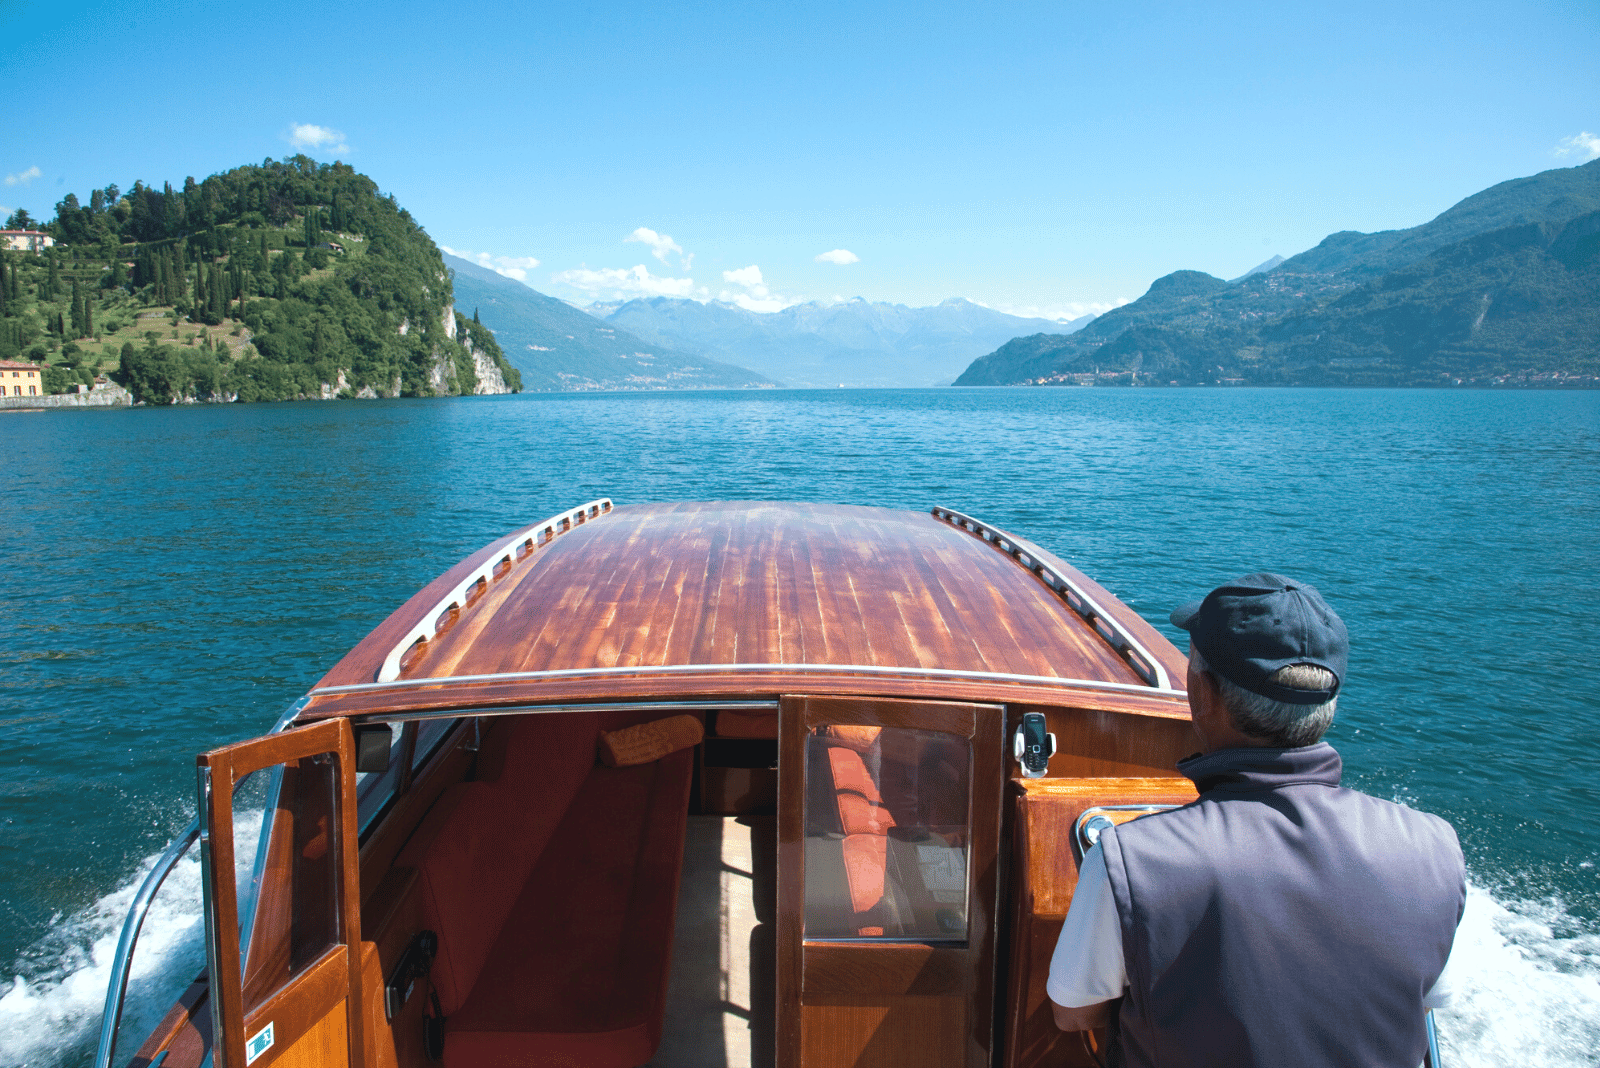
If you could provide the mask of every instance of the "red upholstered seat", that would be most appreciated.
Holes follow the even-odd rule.
[[[547,1065],[580,1068],[631,1068],[651,1058],[661,1038],[693,755],[683,750],[655,763],[625,768],[595,768],[573,802],[511,912],[465,1005],[449,1019],[445,1053],[446,1068]]]
[[[778,736],[778,716],[771,712],[746,712],[734,710],[717,711],[715,722],[716,736],[726,738],[776,740]]]
[[[431,977],[446,1016],[463,1004],[534,866],[578,790],[593,769],[599,727],[593,714],[565,714],[521,717],[496,724],[486,737],[479,763],[480,780],[451,786],[435,805],[398,863],[419,868],[425,921],[441,938]]]
[[[399,862],[419,867],[424,922],[441,936],[432,977],[447,1018],[445,1060],[448,1066],[583,1066],[587,1068],[633,1068],[652,1057],[661,1035],[692,769],[692,750],[681,750],[659,761],[623,768],[600,767],[595,760],[600,723],[592,713],[522,716],[495,725],[478,759],[481,781],[458,784],[442,795]]]

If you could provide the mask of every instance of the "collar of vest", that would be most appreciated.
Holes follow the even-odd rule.
[[[1178,763],[1178,771],[1193,781],[1201,795],[1213,790],[1236,792],[1271,789],[1296,784],[1315,784],[1337,787],[1341,781],[1342,762],[1337,752],[1325,741],[1308,746],[1295,748],[1233,748],[1192,756]]]

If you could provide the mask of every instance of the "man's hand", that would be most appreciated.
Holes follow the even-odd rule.
[[[1102,1002],[1080,1007],[1066,1007],[1052,1001],[1051,1005],[1056,1026],[1063,1031],[1086,1031],[1104,1028],[1109,1025],[1111,1016],[1110,1008],[1112,1001]]]

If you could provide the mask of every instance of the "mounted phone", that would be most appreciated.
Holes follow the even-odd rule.
[[[1022,770],[1023,776],[1027,778],[1038,778],[1047,774],[1049,758],[1056,752],[1056,741],[1054,735],[1046,730],[1046,717],[1043,713],[1032,712],[1023,714],[1022,721],[1014,737],[1014,755]]]

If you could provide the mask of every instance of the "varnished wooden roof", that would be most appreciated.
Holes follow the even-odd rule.
[[[313,691],[304,719],[406,709],[625,698],[768,694],[794,692],[937,696],[955,699],[1052,701],[1049,690],[1095,690],[1073,703],[1167,715],[1187,714],[1180,698],[1152,690],[1119,654],[1034,573],[989,542],[932,514],[843,505],[755,502],[623,505],[574,526],[507,566],[404,662],[397,683],[373,684],[385,656],[448,592],[499,551],[491,546],[460,563],[411,599],[337,664]],[[1182,685],[1184,659],[1161,635],[1095,583],[1053,556],[1020,543],[1090,595]]]

